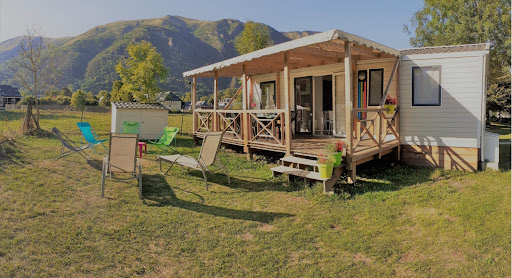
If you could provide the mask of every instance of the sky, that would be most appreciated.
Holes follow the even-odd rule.
[[[423,0],[390,0],[386,1],[354,0],[349,1],[339,0],[298,0],[294,1],[282,0],[235,1],[221,0],[144,0],[0,0],[0,41],[23,35],[30,26],[41,26],[46,37],[77,36],[96,26],[118,21],[162,17],[168,15],[175,15],[202,20],[237,19],[245,22],[249,20],[267,24],[279,31],[325,31],[337,29],[367,38],[396,49],[410,48],[408,35],[403,32],[403,24],[408,24],[414,13],[423,7]]]

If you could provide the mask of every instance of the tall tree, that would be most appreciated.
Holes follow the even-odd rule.
[[[490,43],[490,67],[488,93],[490,100],[501,99],[508,94],[508,102],[510,102],[510,86],[511,78],[510,74],[511,48],[511,3],[507,0],[424,0],[424,7],[415,13],[409,26],[404,26],[404,31],[410,34],[413,28],[414,35],[410,39],[411,46],[420,47],[461,44]],[[501,100],[495,103],[507,103]],[[507,109],[503,105],[500,109]]]
[[[10,59],[7,65],[9,69],[13,72],[14,81],[21,87],[31,95],[35,96],[36,114],[34,121],[36,129],[40,129],[39,122],[40,116],[38,96],[43,98],[45,92],[55,84],[57,79],[58,73],[56,66],[56,51],[55,47],[47,42],[43,36],[42,28],[37,29],[34,27],[31,29],[27,29],[27,33],[19,45],[19,49],[18,56]]]
[[[124,91],[122,90],[123,86],[123,82],[117,80],[113,82],[111,94],[111,102],[133,102],[133,98],[131,92],[127,90]]]
[[[158,84],[166,78],[168,71],[164,65],[162,56],[157,52],[156,48],[152,46],[150,42],[144,41],[137,43],[131,43],[127,48],[129,58],[125,60],[121,60],[116,67],[116,71],[120,76],[124,85],[120,90],[131,92],[136,100],[140,102],[155,102],[157,93],[161,91]]]
[[[80,111],[81,111],[81,123],[83,120],[83,115],[87,101],[87,96],[84,91],[78,90],[75,92],[74,92],[71,98],[71,105],[75,110]]]
[[[235,47],[240,54],[245,54],[268,47],[274,44],[270,37],[270,32],[268,26],[263,24],[249,21],[244,24],[244,30],[236,37],[235,42]]]
[[[108,91],[104,90],[101,90],[98,95],[99,101],[99,106],[102,106],[107,107],[111,105],[111,95]]]

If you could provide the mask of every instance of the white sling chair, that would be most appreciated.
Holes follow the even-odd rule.
[[[207,132],[203,141],[200,153],[197,159],[189,156],[176,154],[177,155],[160,156],[158,157],[160,166],[160,172],[165,175],[166,175],[174,164],[179,164],[182,168],[190,168],[202,171],[207,192],[208,190],[208,184],[206,172],[210,172],[208,168],[210,166],[216,162],[219,168],[223,169],[228,179],[228,183],[230,184],[230,180],[229,173],[226,167],[225,167],[217,156],[217,153],[221,145],[221,142],[224,132]],[[164,172],[162,169],[162,160],[170,163],[169,168]]]

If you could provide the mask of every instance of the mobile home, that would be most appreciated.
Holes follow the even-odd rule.
[[[355,181],[357,165],[393,153],[395,157],[413,165],[425,165],[453,169],[476,170],[482,159],[487,68],[489,56],[489,45],[485,44],[397,50],[361,37],[338,30],[333,30],[284,43],[186,72],[182,75],[192,78],[193,129],[195,138],[202,138],[206,132],[213,130],[225,130],[224,143],[241,146],[249,156],[255,151],[262,150],[286,153],[287,161],[299,161],[303,158],[316,158],[327,142],[343,140],[346,144],[345,167],[350,182]],[[218,106],[218,77],[241,77],[243,84],[236,94],[242,94],[242,109],[236,111],[229,102],[222,110]],[[210,109],[196,108],[196,86],[198,78],[214,78],[214,107]],[[395,109],[384,105],[389,97],[397,104]]]

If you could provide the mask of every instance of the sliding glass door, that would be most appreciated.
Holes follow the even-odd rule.
[[[313,112],[312,81],[312,77],[303,77],[294,79],[295,91],[295,134],[312,134],[312,120]]]

